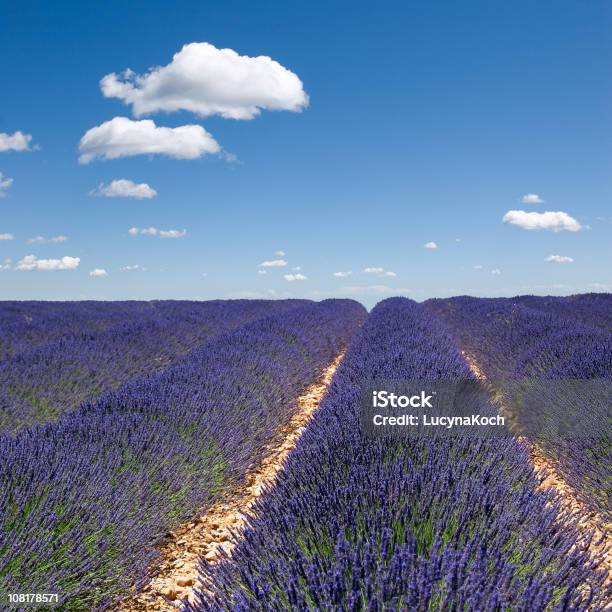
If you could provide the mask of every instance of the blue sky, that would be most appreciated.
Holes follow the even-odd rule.
[[[0,29],[2,92],[0,104],[0,220],[0,299],[74,299],[276,297],[355,297],[369,305],[396,293],[419,299],[452,295],[563,294],[612,289],[612,212],[610,208],[610,14],[604,0],[424,2],[76,2],[3,2]],[[79,143],[88,131],[117,117],[153,121],[158,128],[200,125],[222,150],[190,159],[143,154],[79,163]],[[104,97],[99,80],[113,72],[121,85],[127,67],[142,76],[152,67],[174,67],[173,56],[189,43],[209,43],[214,63],[218,48],[235,50],[238,70],[254,68],[247,87],[229,88],[230,74],[205,63],[193,74],[194,88],[186,88],[178,67],[158,91],[138,91],[147,84],[130,81],[133,92],[150,103],[145,113],[126,98]],[[94,196],[92,192],[121,178],[146,186],[158,194],[151,198]],[[248,101],[261,111],[251,119],[225,118],[218,109],[202,113],[211,96],[239,108]],[[267,82],[268,63],[245,59],[268,55],[277,63]],[[129,235],[130,228],[157,228],[157,235]],[[22,152],[15,132],[33,137]],[[178,110],[168,111],[163,102],[179,97]],[[264,261],[284,260],[283,267],[260,267]],[[180,237],[160,237],[160,230],[181,233]],[[271,94],[282,110],[269,111]],[[273,79],[279,79],[279,91],[269,93]],[[204,46],[190,47],[198,57]],[[41,235],[47,242],[27,242]]]

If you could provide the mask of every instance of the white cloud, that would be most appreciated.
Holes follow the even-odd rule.
[[[534,212],[528,212],[520,210],[510,210],[504,216],[502,220],[505,223],[512,224],[527,230],[549,230],[556,232],[565,230],[575,232],[583,228],[578,221],[566,213],[561,211],[547,211],[542,213]]]
[[[386,277],[395,277],[398,275],[392,271],[387,271],[381,267],[367,267],[362,270],[366,273],[375,274]]]
[[[33,255],[28,255],[18,262],[15,269],[23,271],[33,271],[31,270],[42,271],[69,270],[75,269],[79,266],[80,258],[76,257],[65,256],[60,259],[39,259]]]
[[[299,281],[303,281],[307,280],[307,277],[299,273],[295,274],[288,274],[284,275],[285,280],[290,281],[288,282]]]
[[[566,256],[556,255],[551,255],[545,258],[546,263],[547,262],[555,263],[559,264],[568,263],[573,263],[574,259],[570,257]]]
[[[499,275],[501,274],[501,270],[499,269],[492,269],[491,272],[492,275]]]
[[[128,179],[116,179],[111,181],[108,185],[100,184],[97,189],[91,192],[92,195],[107,197],[112,198],[117,197],[141,199],[149,199],[153,198],[157,195],[157,191],[149,186],[146,182],[138,184]]]
[[[545,201],[540,195],[532,193],[527,193],[529,194],[525,194],[521,199],[522,204],[541,204],[545,202]]]
[[[13,151],[18,151],[18,152],[31,150],[30,147],[30,143],[33,137],[20,131],[16,131],[11,135],[7,133],[0,133],[0,152]]]
[[[139,271],[144,271],[147,269],[142,266],[138,264],[134,264],[136,265],[130,265],[123,266],[119,269],[124,272]]]
[[[268,272],[264,269],[260,269],[259,271],[258,269],[258,274],[262,275],[266,275],[267,273]]]
[[[461,243],[462,241],[462,239],[460,238],[456,238],[455,241],[457,243]]]
[[[68,239],[66,236],[60,235],[54,237],[46,238],[43,236],[39,235],[34,238],[29,239],[27,242],[29,244],[33,244],[56,243],[62,243],[67,241]]]
[[[233,119],[252,119],[263,110],[284,110],[297,112],[308,106],[308,98],[299,77],[268,56],[249,57],[240,55],[231,49],[219,49],[206,42],[193,43],[183,46],[168,65],[155,67],[140,75],[129,69],[118,75],[112,72],[101,79],[100,86],[104,96],[123,100],[126,104],[131,105],[135,117],[153,113],[186,110],[203,117],[215,115]]]
[[[128,230],[128,234],[131,236],[143,235],[150,236],[154,236],[162,238],[179,238],[183,237],[187,235],[187,229],[179,230],[163,230],[153,227],[143,228],[139,228],[133,227]]]
[[[335,277],[341,278],[345,278],[350,276],[352,275],[352,271],[343,271],[345,272],[340,271],[338,272],[334,272],[333,275]]]
[[[10,265],[12,261],[10,258],[5,258],[2,264],[0,264],[0,272],[4,271],[9,270],[11,266]]]
[[[79,160],[81,164],[86,164],[97,158],[113,159],[131,156],[160,154],[179,159],[196,159],[208,153],[218,153],[222,149],[210,134],[199,125],[186,125],[174,128],[159,127],[151,120],[134,121],[124,117],[116,117],[88,130],[81,139],[79,146],[80,155]]]
[[[437,242],[431,241],[424,244],[424,248],[427,249],[431,249],[433,250],[438,248]]]
[[[275,252],[275,255],[279,257],[283,257],[287,254],[284,251],[280,250],[279,250]]]
[[[3,233],[1,234],[0,235],[0,241],[11,241],[15,238],[13,234],[9,233]]]
[[[106,270],[104,269],[97,268],[89,272],[89,276],[92,277],[106,277],[108,274]]]
[[[4,197],[6,194],[6,190],[10,188],[11,187],[13,183],[13,179],[8,177],[4,178],[4,176],[2,172],[0,172],[0,198]]]
[[[475,270],[479,270],[483,269],[483,265],[479,265],[481,264],[473,266],[474,271]]]
[[[592,288],[597,289],[607,290],[612,289],[612,285],[600,283],[598,282],[593,282],[595,283],[590,283],[588,286]]]
[[[264,261],[258,265],[260,267],[268,268],[273,267],[284,267],[288,265],[287,261],[286,261],[282,259],[277,259],[279,260],[272,260]]]
[[[301,271],[301,266],[294,266],[296,267],[292,267],[292,271]]]

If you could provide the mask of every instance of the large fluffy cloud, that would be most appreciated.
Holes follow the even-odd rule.
[[[6,179],[1,171],[0,174],[0,198],[4,197],[6,194],[6,190],[11,187],[13,183],[13,179],[6,177]]]
[[[209,153],[218,153],[222,149],[210,134],[199,125],[186,125],[174,128],[159,127],[151,120],[134,121],[124,117],[116,117],[88,130],[81,139],[79,146],[80,155],[79,160],[81,164],[86,164],[97,158],[113,159],[131,156],[159,154],[179,159],[195,159]]]
[[[142,183],[138,184],[128,179],[116,179],[111,181],[107,186],[103,182],[91,193],[94,195],[112,198],[120,197],[123,198],[148,199],[154,198],[157,194],[156,190],[152,188],[146,183]]]
[[[27,271],[45,271],[68,270],[72,270],[78,267],[80,262],[80,258],[76,257],[65,256],[60,259],[39,259],[34,255],[28,255],[18,262],[15,268],[16,270]]]
[[[183,237],[187,235],[187,229],[179,230],[163,230],[153,227],[145,228],[141,229],[139,228],[133,227],[128,230],[128,234],[131,236],[143,235],[150,236],[156,236],[162,238],[179,238]]]
[[[515,225],[527,230],[548,230],[556,232],[563,231],[570,231],[574,232],[579,231],[582,227],[578,221],[563,211],[529,212],[518,210],[510,210],[504,216],[502,220],[505,223]]]
[[[185,44],[168,65],[152,68],[141,76],[128,69],[121,74],[111,73],[102,78],[100,85],[104,96],[123,100],[126,104],[131,105],[135,117],[162,111],[167,112],[186,110],[203,117],[215,115],[233,119],[252,119],[263,110],[276,110],[299,111],[308,106],[308,97],[299,78],[292,72],[268,56],[249,57],[240,55],[231,49],[218,49],[207,42]]]
[[[33,137],[20,131],[16,131],[12,135],[7,133],[0,133],[0,152],[13,151],[26,151],[30,150],[30,143]]]

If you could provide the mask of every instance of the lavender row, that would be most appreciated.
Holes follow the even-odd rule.
[[[0,302],[0,362],[5,359],[28,351],[51,342],[86,336],[103,332],[122,325],[127,321],[163,321],[185,316],[189,313],[194,318],[205,316],[211,310],[222,310],[227,304],[230,310],[250,307],[246,300],[200,302],[186,301],[124,301],[108,302],[92,301],[70,302],[6,301]],[[250,304],[273,305],[273,301],[261,300]],[[304,304],[306,300],[293,300],[284,302],[295,305]]]
[[[71,337],[84,331],[94,332],[107,330],[129,318],[145,317],[156,312],[156,302],[96,302],[90,301],[72,302],[0,301],[0,328],[2,332],[0,339],[0,361],[9,357],[59,339]]]
[[[592,293],[565,297],[551,296],[542,297],[538,296],[520,296],[512,300],[531,308],[566,318],[575,322],[606,329],[612,332],[612,293]]]
[[[278,301],[158,302],[149,306],[136,302],[125,308],[110,307],[111,313],[106,320],[110,322],[119,311],[127,318],[104,332],[90,329],[88,316],[84,316],[80,327],[73,328],[68,337],[53,341],[0,362],[0,433],[14,433],[23,427],[55,420],[61,415],[133,378],[165,368],[176,359],[192,350],[209,338],[272,312],[280,312],[303,305],[303,300]],[[79,313],[89,312],[89,305],[84,303],[82,308]],[[92,312],[100,312],[100,307],[96,305]]]
[[[599,321],[602,304],[610,304],[609,296],[593,294],[568,298],[491,299],[461,298],[430,301],[426,307],[436,312],[454,332],[462,348],[474,356],[487,376],[493,379],[542,379],[556,381],[579,379],[612,379],[612,333],[603,327],[584,324],[585,320]],[[588,429],[588,434],[560,436],[552,440],[547,436],[537,442],[539,446],[589,508],[612,520],[612,432],[609,419],[600,419],[600,413],[611,410],[602,394],[570,407],[562,395],[541,405],[552,413],[544,415],[554,422],[561,422],[571,414],[581,414],[581,433]],[[570,318],[571,307],[580,302],[575,321]],[[593,304],[592,317],[587,316],[589,303]],[[540,304],[539,310],[523,303]]]
[[[230,558],[213,567],[201,559],[202,578],[212,586],[212,594],[201,593],[197,605],[186,605],[186,610],[312,610],[516,610],[521,611],[602,609],[610,594],[596,560],[592,562],[578,544],[574,523],[561,517],[549,494],[539,490],[523,446],[511,438],[493,440],[455,437],[432,439],[364,438],[358,421],[363,384],[369,381],[412,379],[468,379],[473,376],[452,339],[423,307],[406,299],[394,298],[378,304],[351,345],[317,413],[281,472],[278,483],[257,506],[257,512]]]
[[[255,321],[231,332],[219,335],[167,370],[129,383],[53,423],[0,440],[0,490],[7,492],[0,502],[0,592],[61,592],[66,610],[96,609],[108,604],[145,576],[155,555],[154,546],[168,530],[207,505],[244,476],[246,469],[261,457],[262,449],[296,408],[295,398],[345,346],[366,315],[356,302],[339,300],[307,305]]]

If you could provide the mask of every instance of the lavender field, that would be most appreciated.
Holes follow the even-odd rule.
[[[416,302],[402,297],[383,300],[370,312],[353,300],[245,300],[198,302],[2,302],[0,313],[0,593],[58,593],[60,610],[338,610],[606,610],[612,603],[610,528],[612,521],[612,425],[609,418],[580,439],[530,440],[508,434],[496,439],[441,435],[431,438],[369,437],[360,422],[364,386],[373,381],[491,381],[491,395],[483,409],[497,415],[494,380],[604,380],[612,378],[612,295],[596,294],[559,298],[522,297],[491,299],[463,297]],[[222,532],[218,512],[196,536],[188,536],[194,524],[239,496],[289,435],[292,439],[276,471],[241,510],[241,527]],[[169,556],[167,544],[178,529],[191,544],[199,537],[219,552],[210,556],[194,545],[196,565],[188,570]],[[339,361],[331,382],[320,383],[326,370]],[[313,415],[298,421],[306,397]],[[588,420],[590,404],[578,406]]]

